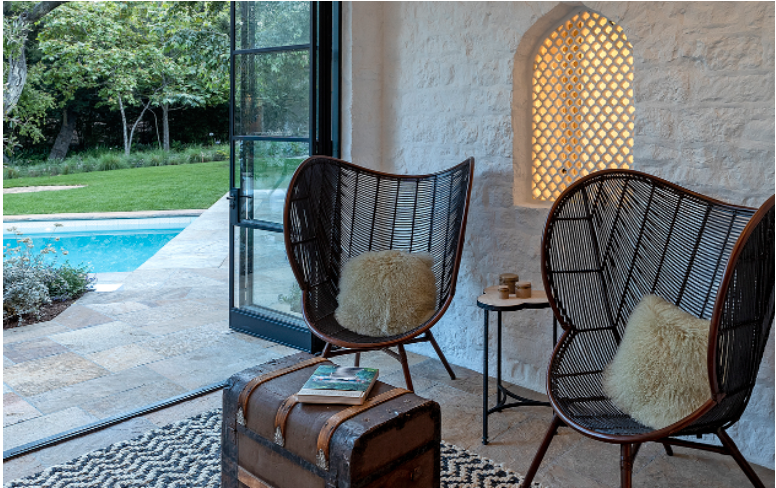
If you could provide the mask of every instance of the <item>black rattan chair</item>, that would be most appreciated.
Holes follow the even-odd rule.
[[[413,390],[404,344],[426,341],[431,343],[452,379],[455,375],[429,329],[443,316],[453,298],[463,245],[474,166],[473,157],[444,172],[422,176],[406,176],[381,173],[328,157],[313,156],[300,165],[291,181],[284,213],[284,228],[286,248],[291,267],[302,291],[304,318],[313,334],[326,342],[323,352],[324,357],[355,353],[358,366],[360,351],[383,350],[401,362],[408,390]],[[358,334],[342,327],[335,318],[339,279],[343,266],[349,259],[367,251],[380,251],[390,249],[430,253],[433,257],[437,291],[436,312],[425,323],[405,334],[387,337],[371,337]],[[396,353],[387,348],[397,347]]]
[[[607,443],[621,444],[621,487],[631,488],[633,462],[642,442],[660,442],[670,456],[672,445],[696,448],[733,456],[754,486],[764,486],[725,431],[742,416],[751,394],[774,317],[774,197],[769,198],[759,210],[722,203],[646,174],[625,170],[606,170],[584,177],[567,188],[550,211],[543,238],[542,269],[544,284],[554,313],[565,331],[555,348],[549,365],[547,390],[555,415],[522,486],[529,487],[558,427],[564,424],[587,436]],[[602,390],[602,371],[615,355],[631,311],[645,294],[656,294],[696,316],[711,321],[708,354],[710,400],[688,417],[658,431],[643,425],[615,407]],[[713,446],[674,438],[678,436],[716,434],[723,446]]]

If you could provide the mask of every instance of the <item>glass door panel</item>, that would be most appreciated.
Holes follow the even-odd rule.
[[[323,344],[309,332],[301,317],[301,294],[286,257],[282,224],[287,189],[296,167],[311,154],[332,154],[338,146],[332,136],[332,127],[336,127],[338,118],[330,109],[338,91],[338,65],[339,19],[339,2],[232,2],[231,98],[231,189],[230,238],[231,242],[230,327],[277,342],[313,352],[319,351]]]
[[[311,2],[282,1],[268,2],[238,2],[235,10],[236,50],[271,48],[306,44],[310,44]]]
[[[235,86],[234,127],[235,133],[245,136],[290,137],[309,138],[310,104],[310,63],[309,48],[302,50],[241,55],[236,61],[235,72]]]
[[[295,318],[301,318],[301,292],[289,265],[286,255],[283,234],[255,229],[243,228],[234,242],[237,260],[235,264],[237,272],[234,278],[240,282],[239,292],[235,294],[235,307],[261,313],[267,311],[289,315]]]
[[[242,203],[239,216],[241,221],[261,221],[282,224],[284,206],[287,189],[294,172],[299,165],[309,154],[309,142],[260,141],[236,141],[235,146],[235,156],[239,163]]]

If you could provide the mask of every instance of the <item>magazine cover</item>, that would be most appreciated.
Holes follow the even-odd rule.
[[[379,370],[371,368],[345,367],[340,367],[332,365],[323,365],[318,367],[302,388],[302,390],[322,390],[353,391],[366,392],[369,388],[377,376]]]

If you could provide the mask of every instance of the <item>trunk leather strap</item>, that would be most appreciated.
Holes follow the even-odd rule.
[[[296,371],[324,362],[328,362],[330,359],[319,357],[314,357],[291,366],[274,371],[254,378],[248,382],[241,392],[238,399],[238,403],[237,422],[246,425],[248,401],[250,397],[257,387],[266,382]]]
[[[281,405],[277,411],[275,419],[274,442],[282,447],[284,446],[285,430],[286,422],[291,410],[299,401],[297,395],[293,394],[286,399]]]
[[[249,472],[241,466],[238,466],[238,481],[249,488],[274,488]]]
[[[362,405],[356,405],[345,409],[335,414],[327,420],[318,436],[317,445],[318,452],[317,457],[317,463],[320,468],[325,470],[329,470],[329,449],[331,438],[338,427],[347,420],[373,407],[410,392],[402,388],[396,388],[366,400]]]

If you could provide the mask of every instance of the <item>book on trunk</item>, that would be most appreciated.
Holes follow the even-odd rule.
[[[332,365],[323,365],[318,367],[297,394],[298,401],[305,403],[325,403],[355,405],[361,405],[367,397],[371,389],[377,380],[378,370],[371,368],[347,367],[340,367]]]

